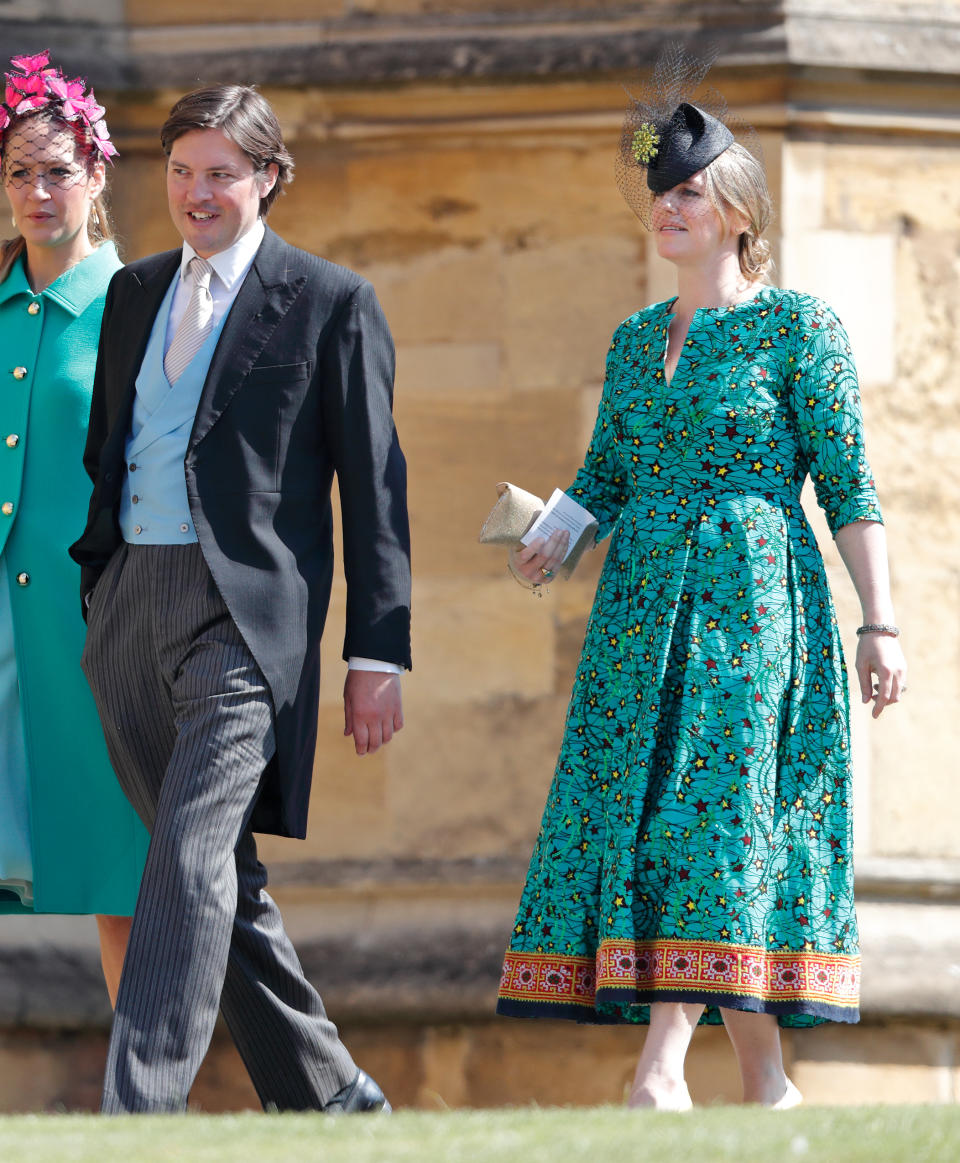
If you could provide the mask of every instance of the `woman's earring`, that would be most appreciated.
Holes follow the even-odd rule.
[[[11,222],[14,228],[17,228],[17,223],[15,215],[11,215]]]
[[[100,216],[95,203],[91,203],[91,220],[94,228],[99,230],[101,226]]]

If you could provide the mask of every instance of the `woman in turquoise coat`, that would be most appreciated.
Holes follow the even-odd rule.
[[[0,158],[3,184],[18,235],[4,244],[0,264],[0,376],[4,381],[0,402],[0,804],[0,913],[97,913],[103,968],[112,1002],[115,997],[147,842],[146,832],[123,795],[109,765],[98,717],[79,665],[84,636],[77,572],[66,551],[84,522],[88,489],[82,462],[102,312],[108,283],[120,265],[101,196],[105,182],[105,161],[114,151],[93,94],[84,95],[82,82],[69,82],[41,56],[14,58],[6,78],[6,103],[0,106]]]

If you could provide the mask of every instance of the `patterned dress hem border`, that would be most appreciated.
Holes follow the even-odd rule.
[[[545,1007],[545,1011],[560,1017],[559,1008],[598,1012],[603,1005],[628,1006],[656,1001],[701,1001],[714,1006],[731,1002],[735,1008],[781,1015],[802,1014],[846,1022],[858,1020],[860,956],[791,950],[773,950],[707,941],[662,940],[646,942],[602,941],[595,958],[507,950],[500,985],[500,1000],[525,1009]]]
[[[701,996],[695,993],[665,989],[640,993],[627,991],[605,991],[596,1003],[611,1009],[598,1009],[587,1003],[532,1001],[500,996],[495,1011],[500,1016],[522,1019],[572,1020],[579,1024],[598,1025],[648,1024],[649,1014],[640,1012],[640,1007],[648,1007],[652,1004],[678,1002],[686,1004],[702,1002],[707,1008],[700,1024],[722,1024],[719,1007],[755,1013],[766,1013],[777,1017],[782,1025],[812,1026],[828,1022],[855,1024],[861,1019],[858,1007],[839,1007],[812,1003],[772,1002],[749,1004],[755,1000],[738,995],[716,994]]]

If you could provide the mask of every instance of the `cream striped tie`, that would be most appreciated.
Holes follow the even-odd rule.
[[[177,381],[201,347],[209,334],[212,324],[213,302],[209,287],[213,268],[205,259],[195,255],[187,265],[193,282],[193,290],[185,312],[178,325],[164,359],[164,370],[171,385]]]

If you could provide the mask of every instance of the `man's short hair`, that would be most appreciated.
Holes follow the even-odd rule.
[[[293,180],[294,160],[284,144],[280,126],[272,107],[258,91],[250,86],[220,84],[202,88],[189,93],[175,103],[160,131],[162,148],[169,158],[175,140],[193,130],[219,129],[250,159],[256,173],[264,173],[270,164],[277,164],[278,176],[273,188],[260,200],[260,215],[265,218],[272,204],[283,188]]]

